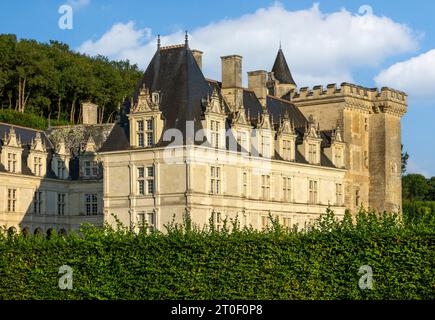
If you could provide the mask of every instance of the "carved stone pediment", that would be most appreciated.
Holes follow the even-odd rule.
[[[160,102],[160,94],[161,93],[157,92],[150,93],[149,89],[144,86],[143,86],[140,91],[137,100],[132,109],[132,112],[146,112],[155,111],[159,110]]]
[[[314,119],[312,115],[310,115],[308,119],[308,123],[306,128],[304,136],[306,137],[313,138],[317,139],[320,138],[319,128],[317,127],[316,129],[316,124]]]
[[[205,107],[205,113],[225,114],[225,112],[223,104],[216,89],[217,88],[215,88],[212,93],[210,97],[209,95],[203,102]]]
[[[46,148],[41,136],[41,133],[39,132],[37,132],[34,139],[32,139],[31,145],[31,149],[32,151],[36,151],[45,152],[46,150]]]
[[[11,127],[8,134],[5,133],[4,140],[5,145],[9,147],[21,148],[22,146],[20,139],[17,135],[14,128],[12,127]]]

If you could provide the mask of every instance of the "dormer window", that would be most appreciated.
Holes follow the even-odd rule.
[[[282,153],[284,161],[285,160],[292,160],[292,141],[284,139],[283,142],[283,148]]]
[[[96,161],[85,161],[84,164],[84,173],[85,177],[97,177],[98,175],[98,162]]]
[[[262,135],[261,140],[261,153],[263,157],[270,157],[270,137],[267,135]]]
[[[244,150],[249,152],[249,149],[247,137],[247,132],[243,131],[238,131],[237,134],[237,142]]]
[[[17,155],[13,153],[8,153],[8,164],[7,168],[9,172],[14,173],[18,172],[17,171]]]
[[[343,167],[343,149],[341,148],[336,148],[335,152],[335,156],[334,163],[335,161],[335,166],[339,168],[342,167]]]
[[[137,122],[137,142],[139,147],[144,147],[144,121],[142,120],[138,121]]]
[[[160,102],[160,96],[158,92],[153,92],[152,95],[152,102],[156,104],[159,104]]]
[[[318,163],[318,154],[317,150],[318,148],[316,144],[309,144],[308,147],[308,161],[313,164],[316,163]]]
[[[215,148],[219,148],[219,146],[220,138],[219,140],[220,123],[219,121],[211,120],[210,131],[210,142],[212,147]]]
[[[65,166],[63,161],[62,160],[58,160],[57,163],[57,177],[61,179],[63,179],[65,175]]]
[[[36,176],[40,176],[42,175],[42,171],[43,167],[42,158],[40,157],[34,157],[33,160],[33,171]]]
[[[154,142],[154,128],[153,121],[154,120],[150,119],[146,121],[147,129],[146,133],[147,141],[146,139],[147,145],[149,147],[153,146]]]

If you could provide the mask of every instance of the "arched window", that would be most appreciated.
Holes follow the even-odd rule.
[[[9,234],[7,235],[11,237],[15,235],[16,235],[17,231],[18,230],[14,227],[10,227],[7,232]]]
[[[43,232],[41,228],[36,228],[34,231],[34,236],[42,236]]]
[[[21,232],[24,237],[28,237],[30,233],[30,231],[28,227],[24,227]]]
[[[47,239],[49,239],[53,236],[54,230],[51,228],[50,227],[47,231]]]
[[[67,235],[67,231],[66,230],[62,228],[63,229],[60,229],[58,234],[62,237],[65,237],[66,239]]]

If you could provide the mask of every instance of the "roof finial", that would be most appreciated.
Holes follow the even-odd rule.
[[[157,47],[159,50],[161,46],[161,42],[160,33],[157,38]]]
[[[187,48],[188,44],[188,32],[186,29],[185,34],[185,45]]]
[[[282,44],[280,39],[279,44],[279,50],[283,49],[282,48]]]

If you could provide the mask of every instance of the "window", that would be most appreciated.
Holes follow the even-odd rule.
[[[285,201],[290,202],[291,200],[291,178],[287,177],[283,177],[283,195],[283,201]]]
[[[317,204],[318,202],[318,182],[313,180],[310,180],[309,183],[309,203],[312,204]]]
[[[210,132],[211,136],[210,142],[212,147],[215,148],[219,148],[219,136],[220,126],[220,122],[218,121],[211,120]]]
[[[42,165],[43,167],[42,158],[40,157],[35,157],[33,158],[34,162],[34,166],[33,171],[35,175],[40,176],[42,175]]]
[[[343,152],[342,148],[336,148],[335,151],[335,163],[336,167],[342,167],[343,165]]]
[[[261,191],[262,199],[267,200],[270,198],[270,175],[262,175],[261,178]]]
[[[16,210],[17,192],[17,190],[15,189],[8,189],[8,212],[15,212]]]
[[[8,153],[8,171],[12,173],[16,173],[17,171],[17,155],[13,153]]]
[[[141,167],[137,169],[137,173],[138,189],[138,194],[141,195],[145,195],[145,171],[144,167]]]
[[[309,144],[309,157],[308,161],[313,164],[318,163],[317,154],[317,145],[315,144]]]
[[[247,138],[247,133],[243,131],[239,132],[237,132],[237,141],[238,143],[244,150],[241,151],[248,152],[249,152],[249,150]]]
[[[365,122],[364,120],[365,126],[365,131],[368,132],[368,118],[365,118]]]
[[[41,214],[42,210],[42,192],[36,191],[34,192],[33,207],[33,212],[36,214]]]
[[[147,127],[146,135],[147,139],[146,141],[148,147],[152,147],[154,143],[154,129],[153,120],[151,119],[146,121]]]
[[[58,215],[62,216],[65,215],[65,207],[66,203],[65,198],[66,200],[66,194],[60,193],[58,193],[57,202],[57,211]]]
[[[261,228],[263,231],[267,229],[269,225],[270,221],[269,217],[267,216],[261,216]]]
[[[212,219],[215,230],[220,231],[222,230],[223,225],[222,216],[220,212],[212,212]]]
[[[97,161],[85,161],[84,164],[84,173],[85,177],[97,177],[99,172],[98,163]]]
[[[283,159],[286,160],[291,160],[292,158],[292,153],[291,155],[292,150],[291,141],[289,140],[283,140]]]
[[[340,206],[343,205],[343,188],[342,184],[338,183],[336,185],[336,205]]]
[[[98,201],[97,194],[86,194],[85,197],[85,202],[86,214],[89,215],[97,215],[98,213]]]
[[[213,194],[220,194],[221,192],[221,168],[219,167],[213,166],[209,169],[211,169],[211,175],[210,173],[211,181],[210,179],[211,185],[210,192]]]
[[[139,147],[144,147],[144,121],[140,120],[141,121],[137,121],[137,142]]]
[[[245,197],[248,195],[248,173],[245,171],[243,171],[242,174],[242,196]]]
[[[65,166],[63,161],[62,160],[58,160],[57,163],[57,177],[61,179],[63,179],[65,176]]]
[[[358,207],[361,205],[360,198],[360,191],[358,188],[355,193],[355,206]]]
[[[270,137],[266,135],[263,135],[261,139],[261,153],[263,157],[270,157]]]
[[[145,228],[149,231],[151,231],[155,230],[156,226],[156,216],[155,212],[140,212],[137,214],[138,220],[138,224],[139,228]]]
[[[154,189],[155,191],[154,184],[154,180],[155,176],[154,172],[154,168],[153,166],[149,166],[146,171],[147,187],[147,194],[154,194]]]
[[[290,229],[291,227],[291,218],[287,217],[284,217],[283,220],[283,227],[286,229]]]

